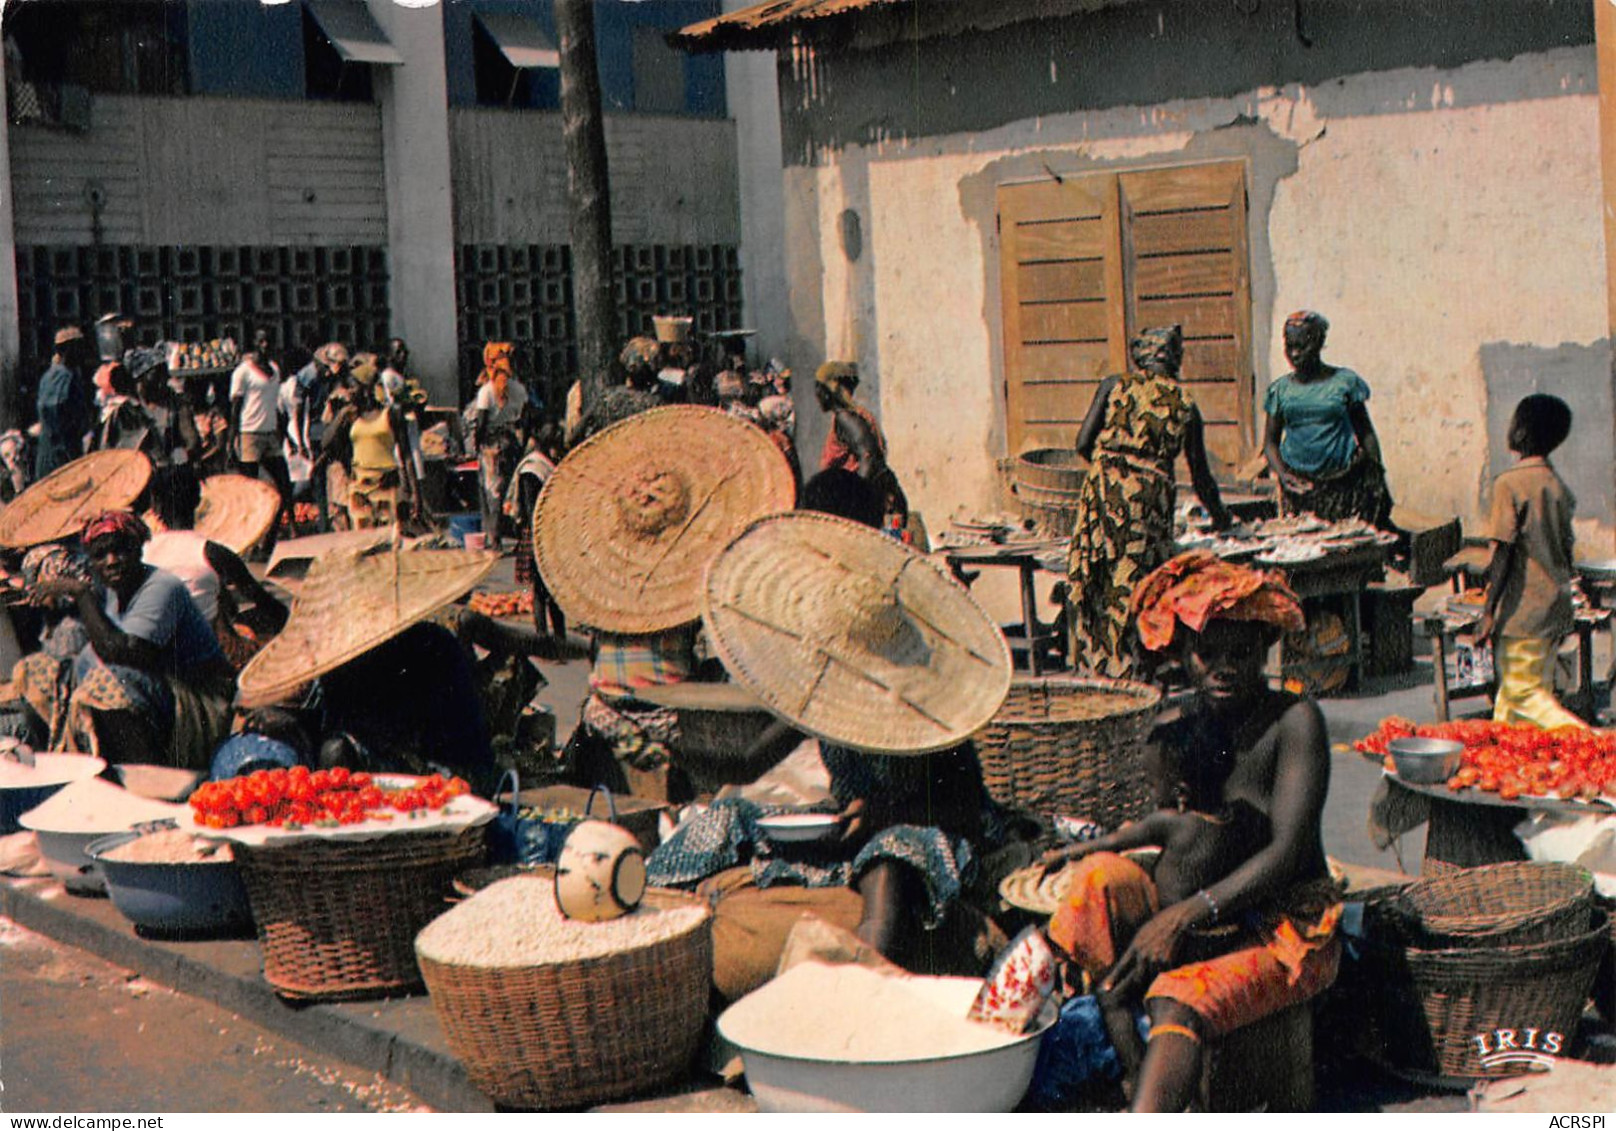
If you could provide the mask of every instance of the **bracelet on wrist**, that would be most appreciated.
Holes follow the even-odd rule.
[[[1209,890],[1202,889],[1196,894],[1206,905],[1210,912],[1210,922],[1215,925],[1220,919],[1220,908],[1218,902]]]

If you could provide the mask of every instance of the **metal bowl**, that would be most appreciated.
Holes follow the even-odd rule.
[[[748,1083],[761,1112],[1011,1112],[1029,1088],[1043,1034],[1057,1021],[1058,1009],[1051,1001],[1045,1005],[1033,1030],[998,1047],[975,1052],[899,1061],[826,1060],[758,1049],[732,1040],[722,1015],[717,1022],[718,1032],[739,1049]],[[983,984],[979,978],[922,978],[915,982],[916,989],[963,1017]]]
[[[756,825],[769,840],[780,843],[811,843],[829,839],[840,833],[842,826],[841,818],[837,814],[814,813],[788,813],[758,818]]]
[[[1575,567],[1582,577],[1598,581],[1616,581],[1616,559],[1578,562]]]
[[[1413,784],[1440,784],[1446,782],[1460,767],[1464,745],[1454,740],[1418,737],[1392,739],[1388,744],[1398,777]]]
[[[179,863],[121,861],[106,858],[106,853],[143,835],[137,831],[99,836],[88,845],[84,854],[98,866],[113,905],[140,930],[160,934],[176,933],[218,935],[242,931],[253,923],[247,894],[236,864],[227,859]]]
[[[56,792],[72,782],[94,776],[106,768],[106,763],[100,758],[86,755],[59,753],[37,753],[33,768],[18,766],[9,768],[4,782],[0,784],[0,836],[18,831],[20,816],[46,801]]]

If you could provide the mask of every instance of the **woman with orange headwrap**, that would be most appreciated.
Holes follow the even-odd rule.
[[[529,397],[527,389],[515,376],[513,343],[489,342],[483,347],[484,366],[478,378],[478,391],[467,412],[479,458],[479,474],[482,526],[490,549],[500,549],[500,521],[505,493],[510,477],[526,446]]]
[[[1301,605],[1280,576],[1233,565],[1203,551],[1177,556],[1145,579],[1132,602],[1142,645],[1158,652],[1175,645],[1195,688],[1194,700],[1161,716],[1153,734],[1156,759],[1180,766],[1217,760],[1225,801],[1246,804],[1267,819],[1267,840],[1222,878],[1164,907],[1153,877],[1132,861],[1109,852],[1091,853],[1074,867],[1066,900],[1048,927],[1051,941],[1096,979],[1109,1006],[1144,999],[1152,1027],[1132,1099],[1135,1111],[1184,1110],[1201,1077],[1203,1043],[1315,996],[1334,981],[1341,951],[1335,933],[1341,902],[1326,867],[1321,826],[1330,768],[1324,717],[1312,701],[1269,689],[1262,673],[1266,656],[1283,631],[1302,628]]]

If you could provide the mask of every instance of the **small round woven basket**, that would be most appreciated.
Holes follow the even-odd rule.
[[[1154,806],[1154,787],[1143,761],[1143,746],[1161,698],[1158,689],[1142,683],[1061,676],[1016,678],[1002,706],[975,737],[985,785],[995,801],[1045,815],[1089,818],[1108,830],[1142,816]]]
[[[475,1086],[501,1105],[529,1110],[572,1107],[624,1098],[684,1077],[696,1057],[706,1025],[713,970],[711,916],[706,914],[682,933],[643,946],[595,958],[538,965],[490,967],[443,963],[421,955],[420,968],[449,1045]],[[644,906],[672,907],[703,902],[683,893],[652,889],[644,895]]]
[[[1601,959],[1610,943],[1608,922],[1602,912],[1592,928],[1570,938],[1522,946],[1470,947],[1431,949],[1408,947],[1382,935],[1366,937],[1362,951],[1367,984],[1376,987],[1369,1000],[1370,1022],[1383,1044],[1376,1054],[1399,1070],[1464,1080],[1498,1078],[1551,1067],[1555,1055],[1565,1055],[1576,1030]],[[1496,1039],[1477,1041],[1502,1029],[1514,1032],[1518,1046],[1533,1032],[1533,1048],[1499,1049]],[[1551,1033],[1561,1038],[1552,1048],[1544,1045]]]
[[[1535,944],[1577,937],[1585,933],[1595,913],[1593,878],[1587,870],[1570,863],[1517,861],[1458,870],[1411,883],[1396,896],[1377,905],[1378,916],[1410,945],[1435,949]]]
[[[232,849],[247,890],[262,949],[265,979],[282,998],[304,1001],[337,1001],[397,995],[422,984],[413,944],[421,928],[446,909],[456,875],[485,862],[486,826],[463,829],[392,833],[367,840],[307,840],[255,847],[235,842]]]

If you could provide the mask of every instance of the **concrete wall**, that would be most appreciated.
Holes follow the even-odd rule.
[[[611,185],[614,241],[620,244],[736,243],[741,235],[737,194],[735,124],[727,120],[636,114],[607,116],[605,125]],[[464,244],[568,243],[567,177],[559,112],[452,109],[449,113],[457,242]]]
[[[1404,26],[1348,37],[1333,21],[1350,5],[1304,5],[1323,22],[1305,34],[1343,46],[1314,56],[1288,41],[1293,31],[1202,19],[1210,45],[1167,5],[1144,4],[1101,21],[1075,21],[1092,33],[1080,57],[1073,28],[1044,27],[861,54],[781,57],[781,98],[787,159],[785,198],[791,328],[799,370],[833,354],[860,359],[904,485],[933,528],[954,511],[995,505],[995,460],[1005,454],[995,200],[999,184],[1048,176],[1232,158],[1248,162],[1256,397],[1285,369],[1278,330],[1286,311],[1303,306],[1325,311],[1334,326],[1325,356],[1366,376],[1395,495],[1420,511],[1461,514],[1473,529],[1496,456],[1488,425],[1527,387],[1522,358],[1553,355],[1542,373],[1586,414],[1611,411],[1594,49],[1586,4],[1502,4],[1454,30],[1450,40],[1423,38]],[[1609,418],[1578,433],[1597,443],[1586,455],[1566,453],[1590,538],[1608,540],[1613,526]],[[1141,103],[1117,102],[1118,92],[1148,93],[1139,75],[1176,47],[1195,65],[1159,73],[1157,87],[1181,96]],[[804,450],[816,450],[823,423],[803,397]],[[855,260],[844,237],[847,211],[857,216],[863,244]],[[1368,59],[1435,58],[1441,65],[1388,67]],[[1307,79],[1265,84],[1260,76],[1293,73]]]
[[[91,129],[83,134],[16,125],[9,130],[16,244],[85,244],[98,241],[112,244],[267,245],[382,244],[388,241],[380,114],[376,105],[264,101],[232,98],[95,96]],[[98,209],[91,201],[91,186],[100,187],[104,202]]]

